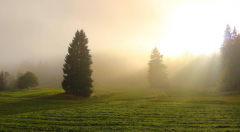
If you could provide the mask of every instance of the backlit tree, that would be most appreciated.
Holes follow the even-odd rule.
[[[68,93],[75,94],[84,97],[89,97],[93,91],[92,89],[93,85],[93,81],[91,77],[92,73],[91,65],[92,63],[91,55],[90,55],[88,47],[88,39],[85,34],[83,30],[75,32],[75,37],[74,37],[68,49],[68,53],[65,58],[65,63],[63,69],[64,76],[63,74],[64,79],[62,83],[62,88]]]
[[[166,65],[163,64],[163,55],[161,55],[156,47],[153,50],[151,55],[150,58],[151,59],[148,64],[149,66],[148,74],[148,78],[150,85],[150,87],[156,88],[163,87],[167,87],[169,85],[168,82],[166,69],[167,69]]]

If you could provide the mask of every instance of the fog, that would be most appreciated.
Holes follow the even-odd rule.
[[[21,1],[13,1],[2,1],[0,10],[1,22],[0,29],[1,27],[1,39],[0,43],[1,55],[8,55],[8,57],[1,57],[1,63],[3,64],[15,62],[19,62],[24,59],[35,60],[47,60],[47,59],[61,56],[62,58],[66,55],[68,46],[72,39],[77,29],[83,29],[86,33],[89,39],[89,47],[93,53],[104,52],[111,50],[126,50],[130,48],[127,52],[136,49],[143,48],[137,46],[136,42],[149,36],[154,32],[158,17],[155,17],[153,9],[149,8],[150,4],[146,1],[141,2],[131,1],[133,2],[123,1],[63,1],[29,1],[25,0]],[[147,8],[144,10],[141,8]]]
[[[204,54],[198,55],[194,55],[190,53],[186,52],[185,54],[177,56],[164,56],[164,62],[167,66],[168,77],[171,87],[189,87],[193,88],[204,87],[215,87],[219,82],[220,69],[219,65],[220,61],[220,53],[213,53],[209,55]],[[93,54],[93,66],[92,64],[93,73],[92,77],[95,81],[95,85],[101,84],[112,83],[116,84],[123,83],[134,83],[141,84],[148,83],[147,75],[148,73],[148,63],[150,56],[145,56],[149,59],[142,58],[138,60],[136,56],[130,54],[126,54],[129,56],[119,56],[116,54],[107,54],[102,53],[98,54]],[[1,67],[4,71],[8,71],[12,74],[16,76],[19,71],[25,73],[23,72],[29,71],[33,72],[39,77],[40,86],[51,86],[60,87],[62,79],[63,79],[62,74],[63,75],[62,69],[64,61],[63,58],[59,57],[52,60],[44,61],[35,61],[23,60],[20,64],[13,66],[9,67],[5,66]]]
[[[86,1],[80,0],[50,0],[52,1],[43,0],[39,1],[35,0],[2,0],[0,7],[0,70],[7,71],[16,76],[18,72],[32,71],[38,75],[41,84],[45,84],[54,83],[60,86],[62,78],[62,68],[69,44],[77,30],[83,29],[89,39],[89,48],[92,55],[93,63],[92,67],[93,71],[93,77],[97,83],[112,82],[136,83],[143,82],[147,82],[147,70],[151,52],[154,47],[157,47],[164,56],[164,62],[168,67],[168,77],[172,85],[187,87],[192,85],[205,86],[215,86],[218,81],[218,70],[219,54],[213,52],[219,50],[223,39],[223,32],[227,24],[239,26],[240,20],[235,17],[239,15],[238,6],[240,3],[234,0],[228,2],[222,1],[203,1],[177,0],[173,1],[161,0],[119,0],[115,1],[107,0],[90,0]],[[211,73],[207,72],[209,68],[215,70]],[[203,13],[196,10],[205,9]],[[206,79],[207,76],[212,79]],[[212,13],[210,9],[214,9]],[[189,7],[184,10],[186,6]]]

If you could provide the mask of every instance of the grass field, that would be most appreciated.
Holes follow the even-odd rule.
[[[61,88],[45,88],[34,90],[25,90],[13,92],[0,92],[0,132],[9,131],[62,131],[66,132],[81,131],[101,131],[105,132],[110,131],[193,131],[240,131],[240,92],[220,93],[208,89],[210,88],[203,89],[197,88],[193,89],[150,89],[145,85],[137,85],[129,84],[115,85],[97,85],[94,93],[92,97],[87,99],[60,94],[64,92]],[[109,91],[109,96],[105,95]]]

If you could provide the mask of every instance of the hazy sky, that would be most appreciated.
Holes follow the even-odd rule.
[[[234,26],[240,31],[240,1],[232,0],[167,0],[0,0],[0,65],[10,63],[19,62],[23,60],[46,60],[57,57],[64,57],[67,53],[67,49],[77,29],[83,29],[89,39],[89,46],[92,54],[100,53],[111,54],[114,56],[120,56],[127,57],[130,53],[137,62],[143,59],[149,59],[151,51],[155,46],[165,55],[177,55],[182,53],[186,50],[195,53],[210,53],[215,50],[218,50],[222,42],[223,32],[227,24]]]

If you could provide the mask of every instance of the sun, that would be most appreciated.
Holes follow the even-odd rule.
[[[158,46],[164,54],[175,55],[181,54],[186,51],[188,51],[194,54],[200,54],[204,53],[209,54],[215,51],[219,51],[219,49],[223,41],[223,37],[225,28],[227,24],[234,24],[233,20],[236,22],[240,21],[236,19],[232,20],[231,18],[237,18],[235,11],[232,6],[225,6],[230,3],[225,3],[228,1],[212,1],[214,2],[203,3],[205,2],[199,3],[186,3],[181,5],[174,9],[170,15],[169,24],[168,22],[168,27]],[[240,5],[238,1],[236,4]]]

